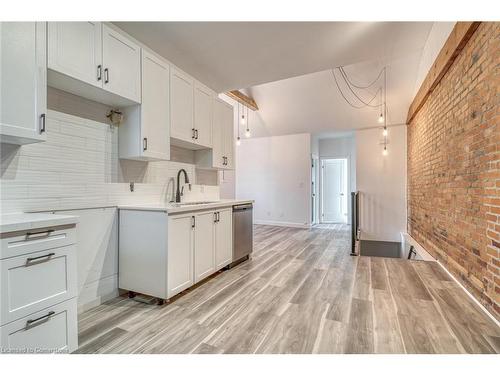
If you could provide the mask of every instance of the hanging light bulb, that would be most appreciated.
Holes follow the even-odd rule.
[[[241,145],[241,140],[239,136],[238,136],[236,141],[236,145],[239,146]]]
[[[248,139],[251,135],[251,133],[249,129],[247,128],[245,132],[245,135]]]
[[[382,153],[385,157],[388,153],[387,148],[385,144],[384,146],[383,153]]]
[[[383,136],[386,137],[387,137],[388,133],[387,127],[385,126],[384,125],[383,132]]]
[[[382,124],[383,122],[384,124],[384,117],[382,113],[381,112],[378,119],[378,123]]]
[[[244,125],[245,125],[245,116],[246,115],[242,114],[241,119],[241,124]]]

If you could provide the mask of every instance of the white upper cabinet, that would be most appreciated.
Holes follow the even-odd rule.
[[[234,165],[234,110],[232,106],[226,103],[222,112],[222,125],[223,129],[222,131],[223,141],[222,139],[223,147],[223,155],[225,158],[224,168],[229,169],[233,169]]]
[[[234,116],[233,107],[229,104],[215,96],[212,105],[213,110],[212,133],[212,150],[200,150],[195,152],[195,159],[196,163],[199,168],[218,169],[232,169],[234,165],[233,158],[234,160],[233,144],[234,140],[233,131]]]
[[[169,65],[166,61],[143,49],[142,54],[142,104],[125,108],[125,121],[119,128],[119,158],[146,160],[170,160],[170,105],[169,101],[170,95],[169,85],[170,79],[170,70]]]
[[[207,147],[212,147],[212,107],[214,92],[207,87],[195,81],[194,92],[194,125],[195,137],[194,141],[198,144]]]
[[[220,99],[216,98],[214,101],[213,135],[213,158],[212,162],[214,168],[224,168],[225,161],[224,154],[224,133],[225,135],[223,120],[224,116],[224,112],[226,103]]]
[[[100,22],[48,22],[48,68],[59,72],[76,79],[98,87],[102,87],[102,27]]]
[[[0,69],[0,141],[5,143],[24,144],[39,142],[46,140],[46,94],[47,90],[46,83],[46,22],[1,22],[0,27],[0,54],[1,58]]]
[[[141,51],[140,47],[120,33],[111,28],[103,24],[102,36],[103,54],[103,88],[108,91],[136,102],[141,102],[141,73],[140,69]]]
[[[171,72],[171,137],[186,142],[193,142],[195,137],[193,113],[194,91],[194,80],[186,74],[172,67]]]
[[[48,22],[48,85],[105,104],[122,107],[136,104],[141,102],[141,48],[124,34],[105,24],[98,22]]]

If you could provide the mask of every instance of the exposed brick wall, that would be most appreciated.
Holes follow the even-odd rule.
[[[457,277],[470,292],[478,298],[493,315],[500,317],[500,109],[500,23],[482,23],[408,127],[408,229],[410,234]]]

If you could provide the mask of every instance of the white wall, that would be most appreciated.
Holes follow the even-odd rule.
[[[388,140],[388,155],[382,155],[383,147],[380,143],[382,139],[382,129],[372,129],[356,131],[355,135],[356,141],[356,185],[361,194],[360,205],[360,226],[362,233],[362,239],[400,242],[400,232],[406,232],[406,125],[401,126],[389,127]]]
[[[354,135],[349,136],[344,136],[340,137],[319,139],[319,147],[318,147],[320,159],[327,158],[347,158],[349,163],[348,168],[348,189],[349,191],[347,196],[348,202],[348,223],[350,223],[351,215],[350,192],[356,190],[356,143]]]
[[[284,225],[307,227],[311,222],[311,138],[309,133],[283,136],[244,139],[237,149],[236,154],[237,165],[236,174],[236,198],[255,199],[254,212],[254,222],[263,224]]]

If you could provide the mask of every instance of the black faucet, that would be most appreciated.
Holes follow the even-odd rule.
[[[185,169],[180,169],[177,175],[177,186],[175,202],[177,202],[177,203],[181,201],[180,179],[181,172],[185,173],[184,174],[184,183],[190,184],[189,183],[189,179],[187,173]]]

